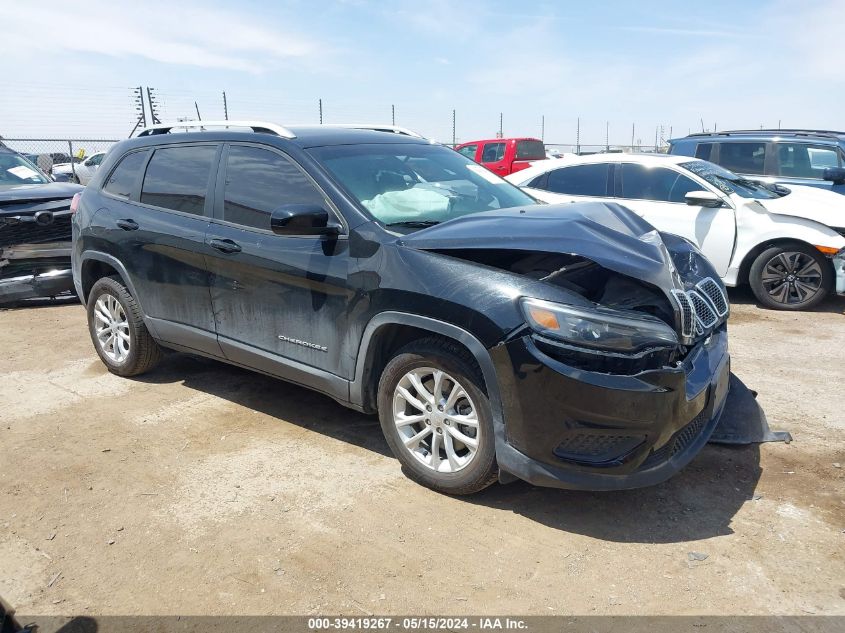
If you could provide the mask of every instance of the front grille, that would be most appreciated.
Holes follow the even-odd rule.
[[[684,337],[691,338],[697,335],[702,335],[717,325],[721,319],[727,315],[729,308],[727,297],[719,284],[713,279],[708,277],[698,283],[695,287],[685,291],[673,289],[672,294],[677,304],[681,317],[681,332]]]
[[[36,244],[71,240],[71,214],[65,215],[55,215],[52,223],[45,226],[40,225],[34,222],[20,222],[13,225],[0,223],[0,248],[23,244]]]
[[[595,464],[612,461],[622,457],[641,444],[645,440],[644,436],[617,434],[578,433],[568,437],[554,449],[554,454],[559,458],[572,461]]]
[[[665,461],[686,449],[700,434],[707,422],[707,409],[705,408],[694,418],[686,425],[674,434],[670,440],[659,449],[651,454],[645,461],[640,468],[645,469]]]

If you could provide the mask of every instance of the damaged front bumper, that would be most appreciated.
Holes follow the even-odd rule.
[[[0,305],[13,303],[31,298],[52,297],[74,290],[70,258],[70,242],[52,242],[54,243],[19,245],[0,249]]]
[[[504,426],[497,430],[497,460],[501,470],[536,485],[575,489],[606,490],[635,488],[660,483],[679,471],[701,450],[718,423],[729,388],[730,363],[727,345],[727,331],[724,325],[694,347],[679,364],[629,375],[602,373],[571,367],[541,351],[530,334],[490,349],[501,385]]]

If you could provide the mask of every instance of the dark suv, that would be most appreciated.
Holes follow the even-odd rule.
[[[160,125],[114,147],[81,197],[74,219],[73,278],[87,306],[90,334],[100,358],[113,373],[129,377],[151,369],[165,348],[208,356],[313,388],[356,410],[379,414],[385,438],[411,478],[448,493],[469,493],[515,476],[536,484],[583,489],[619,489],[654,484],[676,473],[701,449],[717,423],[728,390],[727,299],[718,275],[690,241],[657,231],[633,213],[613,203],[543,205],[455,151],[417,137],[386,131],[322,127],[288,129],[267,124],[225,123],[253,130],[176,133]]]
[[[690,156],[713,162],[737,174],[759,181],[787,185],[802,185],[829,189],[836,193],[845,194],[845,132],[816,130],[761,129],[756,130],[690,134],[687,138],[671,139],[669,153]]]

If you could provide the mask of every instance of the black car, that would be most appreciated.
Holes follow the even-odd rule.
[[[0,147],[0,306],[35,297],[50,297],[74,291],[70,264],[71,238],[71,202],[74,195],[84,189],[78,185],[54,182],[23,156],[6,148]]]
[[[412,479],[446,493],[473,493],[497,480],[520,478],[536,484],[580,489],[620,489],[655,484],[673,475],[698,453],[718,422],[728,388],[727,299],[718,275],[690,241],[660,232],[620,205],[598,203],[543,205],[456,152],[423,139],[387,131],[317,127],[291,129],[250,122],[252,130],[170,134],[167,125],[153,128],[115,147],[83,194],[74,221],[73,269],[77,290],[87,304],[89,328],[97,353],[111,372],[129,377],[151,369],[165,348],[208,356],[313,388],[352,408],[379,415],[387,442]]]

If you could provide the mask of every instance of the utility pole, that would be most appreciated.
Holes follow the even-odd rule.
[[[322,101],[321,97],[318,101],[319,120],[319,124],[322,125],[323,123],[323,110]]]
[[[541,141],[545,142],[544,141],[544,115],[541,115]]]
[[[580,155],[580,117],[577,118],[576,129],[576,155]]]
[[[146,127],[146,111],[144,101],[144,96],[143,87],[139,86],[132,90],[134,106],[138,116],[135,125],[129,135],[130,139],[139,127]]]
[[[635,145],[634,141],[635,137],[635,123],[632,123],[632,127],[631,146],[631,150],[633,151]]]
[[[658,146],[659,127],[657,125],[655,131],[655,136],[654,151],[657,152]]]
[[[161,122],[157,114],[157,108],[159,104],[154,94],[154,89],[147,87],[146,90],[149,103],[150,113],[152,120],[153,124],[160,124]]]
[[[224,90],[222,93],[223,98],[224,116],[224,120],[228,120],[228,115],[227,100],[226,93]]]
[[[499,134],[499,138],[503,138],[503,113],[500,113],[500,119]]]
[[[606,151],[609,151],[609,121],[606,121]]]
[[[454,108],[452,111],[452,142],[453,148],[456,144],[456,111]]]
[[[395,105],[393,104],[391,105],[392,121],[392,125],[396,126],[395,109]]]
[[[200,122],[202,120],[201,117],[197,102],[195,100],[195,109],[197,114],[197,118]]]

